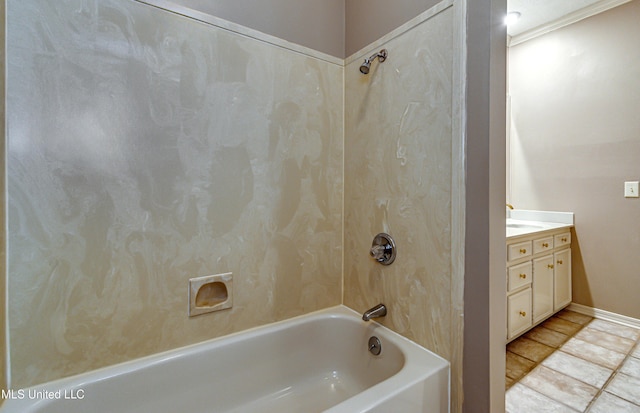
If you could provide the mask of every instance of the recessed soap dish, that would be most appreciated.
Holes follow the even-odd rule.
[[[232,307],[233,297],[233,278],[232,273],[225,273],[213,275],[203,276],[189,279],[189,309],[188,313],[190,317],[198,315],[230,308]]]

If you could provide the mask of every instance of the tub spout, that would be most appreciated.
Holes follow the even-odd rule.
[[[379,304],[374,307],[368,310],[363,314],[362,318],[364,321],[368,321],[373,318],[376,318],[386,316],[387,312],[386,306],[383,304]]]

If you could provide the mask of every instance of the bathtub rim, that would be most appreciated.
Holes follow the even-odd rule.
[[[381,340],[391,342],[400,348],[404,357],[404,365],[393,375],[325,410],[328,413],[348,412],[355,408],[361,411],[366,411],[394,397],[431,376],[441,375],[446,370],[447,381],[446,386],[448,399],[450,392],[450,363],[442,357],[375,321],[363,322],[359,313],[343,304],[334,306],[299,315],[282,320],[242,330],[218,337],[111,365],[23,388],[26,393],[29,389],[49,391],[80,389],[89,384],[96,384],[147,368],[163,364],[172,360],[208,351],[220,345],[227,345],[242,341],[254,339],[259,336],[294,327],[314,320],[333,319],[343,319],[364,324],[363,329],[367,330],[367,334],[380,336]],[[4,400],[0,407],[0,413],[18,411],[21,407],[34,411],[53,400],[48,399],[29,400],[25,398],[21,400],[15,399]]]

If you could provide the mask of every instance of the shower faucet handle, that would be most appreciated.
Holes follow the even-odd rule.
[[[375,260],[380,261],[384,260],[385,253],[387,252],[387,247],[382,245],[373,245],[370,251],[370,254]]]
[[[389,265],[395,260],[396,254],[396,248],[395,243],[393,239],[389,234],[383,233],[378,233],[374,238],[370,252],[371,257],[375,259],[378,262],[384,265]]]

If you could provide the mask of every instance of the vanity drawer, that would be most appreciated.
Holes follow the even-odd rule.
[[[554,239],[555,247],[557,248],[566,245],[570,245],[571,243],[571,234],[570,232],[566,232],[561,234],[555,235]]]
[[[508,292],[514,291],[519,288],[526,285],[531,284],[532,280],[532,265],[531,261],[527,261],[527,262],[514,266],[508,268]]]
[[[552,250],[554,247],[554,237],[552,236],[551,236],[543,238],[537,239],[533,241],[533,254],[537,254],[545,251]]]
[[[530,241],[526,241],[508,245],[507,247],[508,249],[507,253],[508,261],[512,261],[514,260],[532,255],[532,241],[528,240]]]

